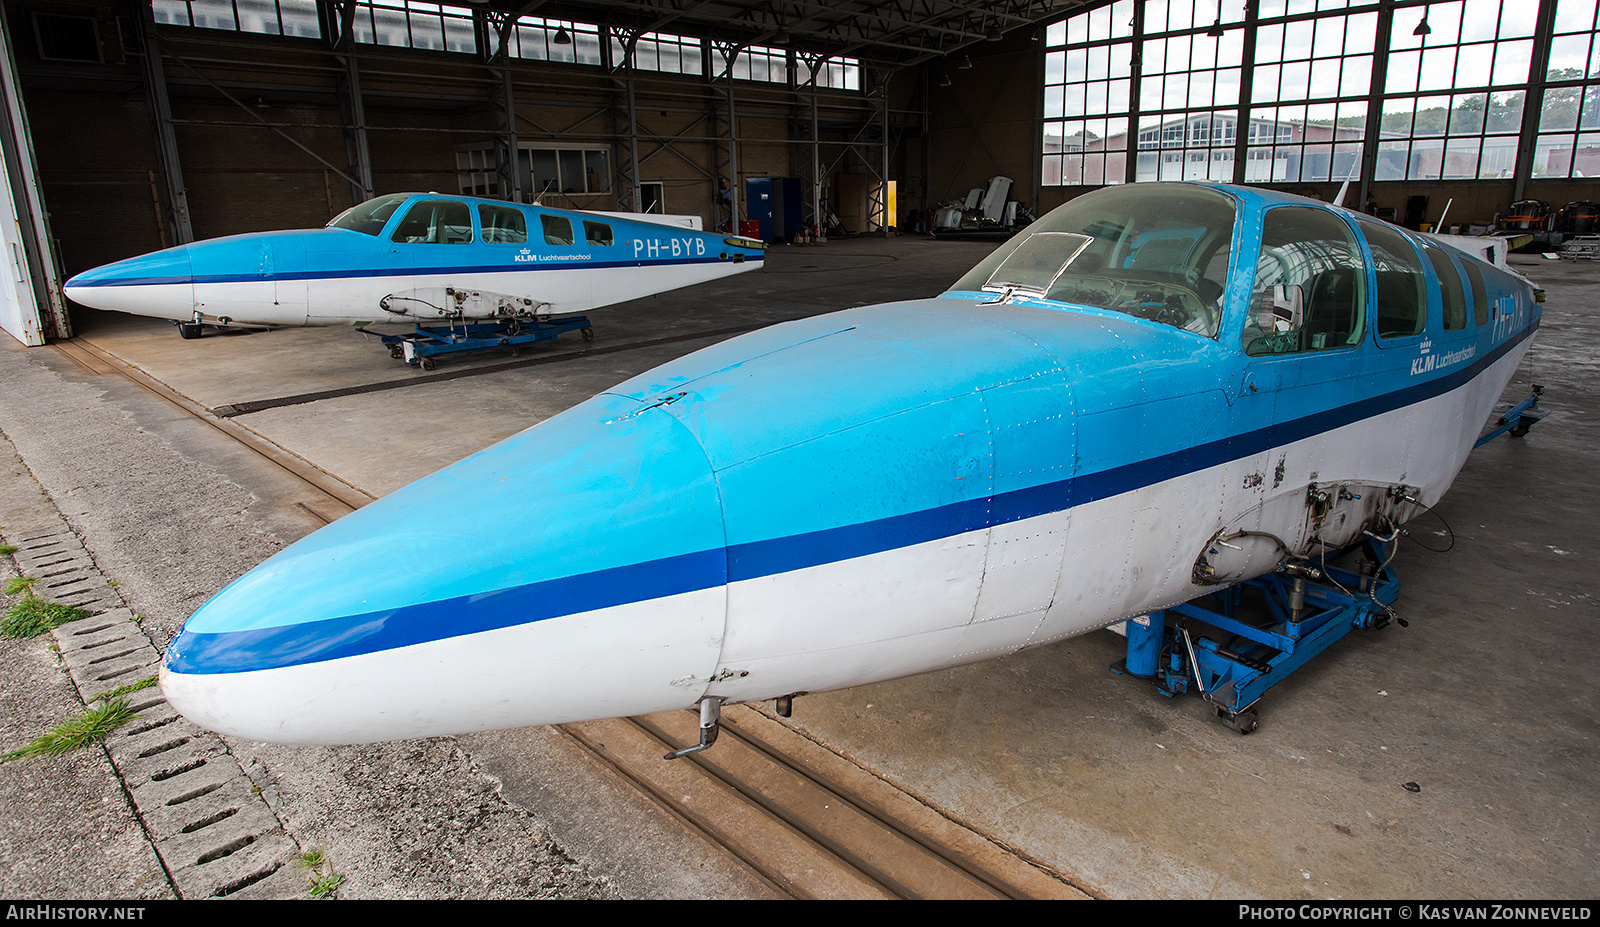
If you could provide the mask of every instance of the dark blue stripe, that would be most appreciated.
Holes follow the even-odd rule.
[[[682,555],[485,593],[358,615],[253,631],[206,634],[182,632],[168,649],[167,664],[176,673],[215,673],[253,671],[334,659],[491,630],[714,587],[906,547],[1086,504],[1252,455],[1430,399],[1463,386],[1534,333],[1531,325],[1473,364],[1451,373],[1390,393],[1120,467],[988,497],[862,523]]]
[[[466,266],[455,265],[429,268],[395,268],[291,272],[279,274],[227,274],[109,279],[102,281],[68,282],[74,287],[94,287],[284,281],[323,279],[355,279],[465,273],[525,272],[567,269],[603,269],[670,266],[696,264],[733,263],[718,257],[703,257],[656,261],[552,261]],[[762,262],[764,256],[747,256],[746,262]]]
[[[171,670],[182,673],[236,672],[318,662],[510,627],[592,610],[715,587],[725,583],[725,553],[715,549],[430,603],[273,628],[225,633],[181,633],[168,648],[166,663]]]

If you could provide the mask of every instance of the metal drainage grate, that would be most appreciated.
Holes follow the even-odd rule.
[[[154,687],[133,692],[126,697],[136,719],[107,737],[104,745],[176,890],[182,898],[305,898],[307,877],[291,863],[300,850],[220,738],[179,716]],[[67,670],[85,703],[157,673],[161,656],[72,530],[64,524],[8,538],[19,547],[14,555],[23,573],[42,580],[34,590],[44,598],[90,611],[92,616],[59,626],[52,632]]]

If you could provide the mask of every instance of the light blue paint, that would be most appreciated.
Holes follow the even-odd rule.
[[[531,272],[578,268],[624,268],[724,262],[736,259],[758,263],[764,259],[764,250],[731,243],[727,234],[691,230],[647,222],[470,197],[412,193],[395,209],[376,236],[340,228],[249,233],[201,241],[113,263],[77,275],[67,282],[68,287],[138,286],[179,283],[218,283],[380,277],[454,273]],[[413,204],[424,201],[447,201],[465,204],[471,213],[471,242],[457,244],[394,242],[391,238]],[[486,241],[479,205],[519,211],[525,217],[527,242],[510,244]],[[546,244],[542,232],[541,215],[561,217],[576,231],[576,245]],[[589,244],[583,237],[584,221],[610,226],[613,245]]]

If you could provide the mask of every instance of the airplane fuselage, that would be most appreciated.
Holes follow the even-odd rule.
[[[758,242],[638,220],[438,194],[394,194],[357,206],[322,229],[255,233],[208,240],[129,259],[77,275],[64,288],[67,296],[82,305],[162,318],[290,326],[393,321],[404,322],[548,315],[584,311],[761,267],[764,254]]]
[[[1059,209],[937,298],[850,310],[753,332],[650,371],[336,522],[251,572],[198,611],[168,651],[162,685],[178,709],[205,726],[262,740],[343,743],[556,722],[828,690],[969,663],[1084,633],[1355,542],[1367,531],[1387,531],[1447,490],[1538,326],[1539,310],[1527,281],[1324,205],[1259,190],[1134,184]]]

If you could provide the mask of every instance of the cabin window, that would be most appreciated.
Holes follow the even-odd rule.
[[[1038,221],[963,276],[951,289],[1027,296],[1117,312],[1214,338],[1218,329],[1222,296],[1226,287],[1235,221],[1234,203],[1224,194],[1200,188],[1155,188],[1140,185],[1104,189],[1078,197]]]
[[[589,221],[584,221],[583,224],[588,245],[594,246],[611,246],[614,241],[611,225],[607,224]]]
[[[332,228],[340,228],[375,236],[379,235],[393,213],[407,198],[407,193],[385,195],[351,207],[332,220],[327,227]]]
[[[1380,338],[1400,338],[1420,334],[1424,329],[1426,318],[1426,296],[1425,279],[1420,261],[1407,238],[1391,226],[1365,220],[1360,225],[1372,252],[1376,278],[1375,302],[1376,306],[1377,333]]]
[[[1470,284],[1475,321],[1477,327],[1482,327],[1488,324],[1488,301],[1484,279],[1474,260],[1468,259],[1461,262],[1463,268]]]
[[[472,242],[473,238],[471,215],[467,203],[450,200],[420,200],[413,204],[402,219],[391,237],[393,241],[403,243],[455,244]]]
[[[488,244],[525,244],[528,240],[525,214],[519,209],[503,206],[479,205],[479,215],[483,236],[483,241]]]
[[[575,243],[571,222],[563,217],[547,214],[540,215],[545,243],[551,245],[571,245]]]
[[[1360,343],[1364,326],[1365,284],[1364,263],[1354,236],[1341,218],[1326,210],[1308,207],[1281,207],[1266,213],[1253,293],[1242,342],[1249,355],[1271,355],[1342,348]]]
[[[1443,326],[1445,331],[1458,331],[1466,328],[1466,298],[1460,275],[1450,257],[1440,249],[1431,245],[1424,245],[1424,252],[1433,266],[1440,285]]]

